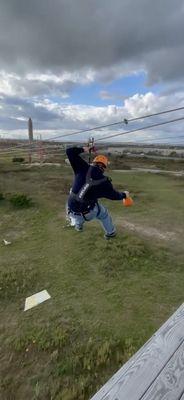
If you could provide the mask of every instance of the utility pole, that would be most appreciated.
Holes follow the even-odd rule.
[[[42,135],[40,135],[39,148],[39,156],[40,164],[43,160],[43,158],[44,152],[42,142]]]
[[[90,137],[88,143],[89,149],[90,147],[89,154],[89,165],[91,161],[91,153],[92,149],[94,146],[94,137]]]
[[[29,163],[31,163],[32,159],[31,146],[33,142],[33,125],[32,120],[33,119],[29,118],[28,123],[28,130],[29,144],[29,148],[28,155]]]

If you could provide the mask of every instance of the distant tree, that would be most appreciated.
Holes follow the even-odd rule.
[[[177,152],[175,151],[171,151],[173,152],[170,152],[169,156],[174,157],[178,156],[177,155]]]

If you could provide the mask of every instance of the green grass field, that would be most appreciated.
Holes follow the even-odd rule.
[[[5,200],[0,200],[0,287],[1,309],[0,317],[1,339],[1,400],[88,400],[101,386],[163,323],[184,300],[184,265],[183,240],[184,228],[183,224],[184,204],[183,199],[184,191],[183,178],[130,172],[109,173],[115,186],[120,189],[129,189],[135,201],[134,207],[125,209],[120,202],[103,201],[108,207],[117,225],[118,235],[113,241],[104,241],[102,229],[98,222],[86,224],[84,232],[80,233],[65,227],[64,213],[66,197],[71,184],[72,176],[70,167],[28,167],[15,165],[8,163],[0,165],[0,190],[5,196]],[[44,289],[48,290],[51,299],[27,312],[23,312],[25,298]],[[14,193],[25,193],[33,199],[34,206],[23,209],[15,209],[7,199]],[[3,245],[3,239],[9,240],[13,243],[9,246]],[[135,230],[128,227],[135,226]]]

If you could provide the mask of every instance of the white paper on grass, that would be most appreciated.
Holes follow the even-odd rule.
[[[48,290],[44,290],[42,291],[37,293],[31,296],[26,298],[25,302],[25,306],[24,311],[25,311],[32,308],[45,301],[51,298],[51,297],[47,291]]]

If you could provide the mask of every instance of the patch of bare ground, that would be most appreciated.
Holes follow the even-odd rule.
[[[151,238],[151,237],[163,240],[177,240],[177,234],[176,232],[164,231],[160,231],[156,228],[152,227],[148,227],[140,224],[130,222],[126,220],[123,220],[119,219],[115,222],[122,227],[127,229],[130,231],[132,231],[147,237]]]
[[[127,220],[122,219],[118,217],[118,218],[119,219],[115,218],[115,222],[117,226],[120,226],[130,231],[140,234],[149,238],[154,238],[169,241],[177,241],[178,239],[178,234],[181,234],[181,232],[159,231],[157,228],[145,226],[137,223],[133,223]],[[63,211],[58,214],[58,218],[62,218],[66,219],[66,213]]]

